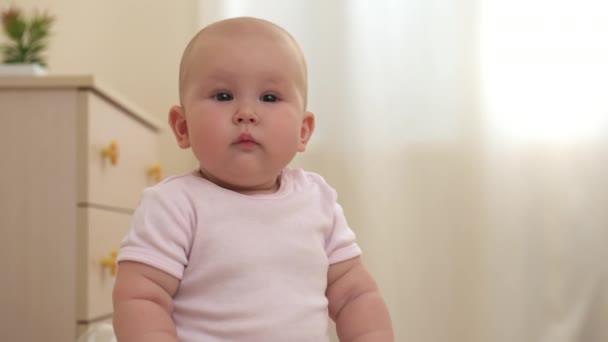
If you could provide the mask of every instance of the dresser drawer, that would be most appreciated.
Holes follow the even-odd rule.
[[[130,227],[132,215],[123,213],[93,208],[79,208],[79,288],[79,296],[77,314],[77,321],[82,322],[88,322],[109,316],[113,312],[112,301],[112,293],[115,277],[109,264],[104,266],[105,262],[115,263],[112,253],[118,251],[120,244]]]
[[[127,209],[134,209],[138,203],[143,189],[156,183],[155,177],[147,172],[158,163],[158,137],[156,131],[122,111],[111,103],[91,92],[83,92],[88,115],[87,119],[88,155],[85,191],[82,195],[81,202]],[[103,156],[102,151],[109,149],[113,141],[118,152],[118,156],[114,164],[109,156]]]

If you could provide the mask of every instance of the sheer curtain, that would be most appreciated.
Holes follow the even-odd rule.
[[[482,114],[484,159],[482,165],[484,233],[482,259],[483,293],[483,341],[593,342],[608,341],[608,246],[608,51],[608,3],[600,1],[516,1],[481,0],[480,35]]]
[[[599,320],[608,315],[607,279],[608,241],[608,142],[606,86],[608,68],[606,9],[599,1],[566,2],[477,0],[360,1],[201,0],[200,25],[222,18],[243,15],[259,16],[276,22],[293,33],[305,50],[310,72],[310,109],[317,114],[318,127],[309,150],[297,158],[293,165],[320,172],[338,191],[339,199],[364,251],[364,260],[377,279],[392,314],[398,341],[511,342],[608,341],[608,330]]]

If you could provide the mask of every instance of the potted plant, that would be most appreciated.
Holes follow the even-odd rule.
[[[8,39],[8,43],[0,44],[0,51],[2,54],[2,64],[0,64],[0,74],[33,74],[37,75],[46,73],[46,59],[43,54],[48,46],[48,39],[54,18],[46,13],[35,12],[31,18],[25,17],[19,9],[15,7],[10,7],[3,11],[1,15],[3,29]]]

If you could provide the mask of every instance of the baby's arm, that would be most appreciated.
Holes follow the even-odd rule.
[[[119,264],[113,295],[114,313],[113,318],[114,330],[119,342],[177,342],[176,327],[172,318],[173,306],[173,297],[179,285],[178,279],[162,271],[141,263],[124,261]]]
[[[328,273],[328,287],[326,293],[329,303],[329,314],[336,324],[339,339],[343,342],[390,342],[394,341],[392,326],[388,310],[379,292],[375,282],[362,263],[359,256],[349,260],[330,265]]]

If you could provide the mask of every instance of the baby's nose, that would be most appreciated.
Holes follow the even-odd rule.
[[[252,108],[240,108],[235,114],[233,118],[233,120],[235,124],[242,124],[246,123],[255,124],[259,122],[259,118],[255,112]]]

